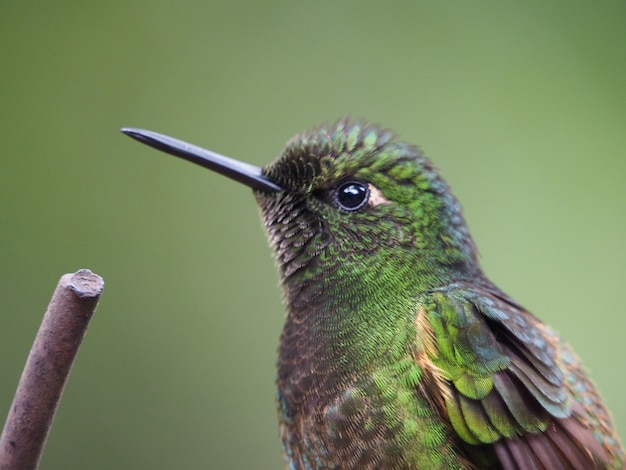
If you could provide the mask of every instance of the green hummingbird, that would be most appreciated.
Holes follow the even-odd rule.
[[[345,118],[293,137],[273,163],[261,169],[163,135],[141,129],[123,129],[124,133],[151,146],[217,171],[252,188],[277,262],[287,315],[281,338],[277,366],[277,402],[284,456],[287,469],[450,469],[555,470],[624,469],[624,452],[608,411],[577,356],[558,334],[494,285],[482,271],[460,207],[445,181],[417,147],[400,141],[389,130]]]

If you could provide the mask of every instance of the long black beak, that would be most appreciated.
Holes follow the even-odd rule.
[[[147,130],[132,128],[122,128],[121,131],[127,135],[145,144],[172,155],[182,158],[214,171],[257,190],[268,192],[276,192],[283,191],[283,188],[273,182],[263,175],[261,168],[250,164],[233,159],[168,136]]]

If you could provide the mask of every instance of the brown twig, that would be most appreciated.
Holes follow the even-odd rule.
[[[17,388],[0,440],[0,470],[28,470],[37,468],[58,404],[71,369],[72,364],[97,304],[104,285],[103,278],[84,268],[73,274],[66,274],[61,277],[46,311],[28,358]]]

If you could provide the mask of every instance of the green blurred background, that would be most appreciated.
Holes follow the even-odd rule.
[[[626,156],[626,3],[622,1],[438,2],[153,2],[132,0],[105,2],[26,2],[0,2],[0,412],[4,417],[43,311],[60,275],[86,266],[106,278],[105,292],[74,367],[42,461],[42,469],[282,468],[274,405],[274,362],[283,316],[273,265],[250,191],[230,181],[136,143],[119,132],[121,126],[145,126],[259,165],[270,162],[293,133],[347,114],[379,122],[426,149],[463,203],[487,272],[497,284],[562,333],[576,348],[603,392],[623,433],[626,429],[623,292],[626,275]]]

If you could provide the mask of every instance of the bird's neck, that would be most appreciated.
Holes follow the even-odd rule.
[[[431,266],[424,264],[416,253],[400,253],[388,251],[374,257],[359,257],[355,254],[336,257],[316,257],[326,261],[323,265],[309,266],[288,276],[283,275],[282,283],[288,314],[283,339],[296,336],[300,338],[297,347],[308,351],[295,351],[296,344],[290,345],[290,354],[310,354],[315,350],[324,350],[325,355],[336,351],[339,360],[349,362],[353,359],[366,356],[372,361],[376,355],[385,356],[392,345],[403,342],[402,335],[406,333],[411,334],[411,326],[416,313],[418,295],[431,289],[475,275],[470,268]]]

